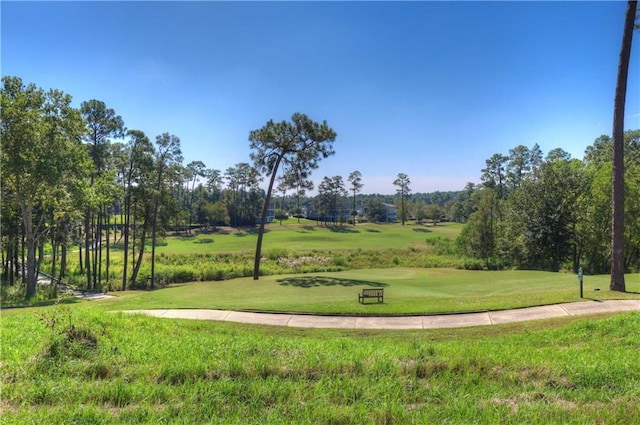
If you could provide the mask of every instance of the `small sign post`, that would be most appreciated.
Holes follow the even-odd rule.
[[[580,286],[580,298],[583,298],[583,272],[581,266],[578,270],[578,278]]]

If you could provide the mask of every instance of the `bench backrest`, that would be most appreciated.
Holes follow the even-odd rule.
[[[362,295],[367,296],[383,296],[383,289],[362,289]]]

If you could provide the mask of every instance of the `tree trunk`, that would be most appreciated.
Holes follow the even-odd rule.
[[[39,239],[38,237],[37,248],[37,253],[36,272],[36,276],[38,276],[39,275],[44,256],[44,237],[40,237]]]
[[[51,279],[50,284],[52,285],[56,285],[56,280],[55,276],[56,272],[56,264],[57,258],[58,244],[54,241],[53,240],[52,247],[52,252],[51,273]]]
[[[96,260],[96,264],[94,267],[94,289],[102,289],[102,257],[103,251],[102,247],[103,227],[103,210],[101,206],[97,218],[96,228],[97,252],[95,255]]]
[[[91,289],[91,260],[90,255],[91,233],[91,217],[90,219],[91,213],[88,209],[85,213],[85,255],[84,262],[86,274],[86,289]]]
[[[271,177],[268,189],[263,207],[259,229],[254,262],[254,267],[253,280],[259,280],[259,273],[261,254],[261,249],[266,219],[267,214],[271,196],[273,186],[276,176],[282,157],[283,156],[278,156],[274,166],[271,173]]]
[[[152,222],[152,242],[151,265],[151,289],[155,289],[155,252],[157,240],[157,220],[159,205],[159,201],[161,193],[162,185],[163,173],[163,169],[164,168],[160,167],[157,178],[156,190]],[[142,245],[142,250],[144,249],[144,245]],[[145,223],[146,226],[146,220]]]
[[[135,270],[136,248],[136,241],[135,236],[137,232],[138,227],[137,225],[137,221],[135,215],[134,215],[133,219],[133,223],[132,227],[133,237],[131,241],[131,262]],[[135,282],[135,276],[132,275],[132,280],[131,278],[130,282]],[[133,274],[133,269],[132,272]]]
[[[63,243],[61,247],[61,256],[60,265],[59,280],[62,281],[66,275],[67,255],[67,247],[66,243]]]
[[[7,282],[10,286],[13,283],[9,279],[10,273],[12,269],[10,261],[10,257],[12,250],[11,244],[11,240],[10,240],[5,246],[7,254],[5,259],[4,253],[4,249],[2,249],[3,254],[2,265],[3,265],[2,282]]]
[[[19,248],[18,237],[16,236],[14,248],[13,262],[14,268],[13,276],[11,282],[15,283],[16,278],[18,277],[20,273],[19,266]]]
[[[82,244],[81,242],[78,246],[79,250],[78,249],[79,255],[79,266],[81,276],[83,273],[84,275],[84,271],[83,256]]]
[[[36,243],[33,225],[33,210],[32,205],[28,204],[23,206],[22,211],[24,229],[23,234],[23,238],[25,242],[27,254],[26,277],[26,297],[30,298],[34,296],[36,292],[37,275],[36,274]],[[24,256],[23,258],[23,269],[24,267]],[[24,269],[23,271],[23,278],[24,276]]]
[[[612,206],[612,240],[611,263],[611,275],[610,290],[615,291],[626,291],[624,272],[625,272],[624,255],[624,117],[627,86],[628,72],[635,18],[637,5],[637,1],[628,1],[618,68],[614,105],[613,128],[613,173]]]
[[[24,279],[27,279],[27,263],[28,253],[27,255],[26,224],[22,230],[21,241],[22,239],[21,250],[21,263],[20,261],[21,266],[20,275],[24,281]],[[29,228],[32,228],[32,211],[29,214]],[[23,216],[23,220],[25,220],[24,215]],[[35,249],[34,252],[35,254]]]
[[[8,260],[9,256],[10,244],[10,240],[9,238],[9,242],[3,246],[0,246],[0,251],[2,256],[1,260],[2,270],[2,274],[0,282],[7,282],[8,280],[9,261]],[[5,259],[5,247],[7,254]]]
[[[132,273],[131,280],[132,283],[135,283],[142,262],[146,237],[146,230],[144,229],[143,228],[140,244],[139,254],[137,260],[136,260],[134,269]]]
[[[152,223],[152,241],[151,264],[151,289],[155,289],[155,251],[157,239],[157,219],[159,204],[158,197],[155,201]],[[156,195],[159,196],[159,194]]]
[[[106,279],[108,286],[108,291],[112,291],[111,281],[109,276],[110,260],[110,217],[107,209],[105,209],[105,221],[106,239],[105,237],[106,243],[106,262],[105,266],[106,272]]]
[[[124,258],[123,272],[122,281],[122,291],[126,290],[127,276],[128,259],[129,241],[129,234],[130,212],[130,197],[128,194],[125,198],[124,207],[124,217],[123,226],[122,232],[124,236]]]

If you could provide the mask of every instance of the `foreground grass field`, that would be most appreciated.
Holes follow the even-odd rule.
[[[262,276],[257,282],[248,278],[187,284],[154,291],[126,291],[109,300],[90,302],[68,299],[58,305],[2,310],[0,357],[0,412],[2,424],[218,423],[223,424],[417,424],[434,423],[529,424],[640,423],[640,364],[636,361],[640,342],[640,313],[557,319],[465,329],[392,331],[300,329],[238,324],[165,319],[118,313],[120,309],[177,308],[208,308],[295,311],[337,314],[406,314],[501,309],[579,300],[578,281],[573,274],[523,271],[469,271],[446,268],[423,268],[416,266]],[[432,251],[439,244],[426,242],[451,237],[392,225],[380,229],[365,253],[370,261],[401,266],[406,259],[391,257],[403,253],[423,262],[427,255],[417,244],[427,244]],[[627,276],[627,294],[608,292],[608,276],[585,276],[585,298],[639,298],[640,274]],[[317,245],[337,253],[350,237],[361,238],[377,233],[361,226],[355,234],[323,228],[308,231],[324,239]],[[384,287],[386,303],[363,306],[357,303],[357,293],[364,287]],[[208,235],[170,241],[166,248],[180,251],[180,244],[208,249],[225,239],[197,242]],[[288,255],[298,249],[289,228],[271,248]],[[337,266],[344,260],[359,261],[352,253],[339,253],[330,260]],[[254,239],[254,235],[225,235],[232,241]],[[207,252],[192,254],[185,248],[184,259],[195,254],[210,262]],[[438,226],[438,231],[456,231],[455,227]],[[278,230],[266,235],[276,242]],[[379,247],[387,239],[394,248]],[[266,256],[266,264],[279,256]]]
[[[640,341],[640,315],[634,312],[606,317],[569,318],[491,327],[422,331],[352,331],[296,329],[209,322],[171,320],[107,312],[116,304],[79,302],[69,306],[10,310],[2,319],[1,373],[2,377],[2,424],[216,423],[233,424],[381,424],[434,423],[529,424],[640,423],[640,367],[636,356]]]

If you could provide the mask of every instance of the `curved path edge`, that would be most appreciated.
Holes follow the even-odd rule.
[[[440,315],[406,316],[331,316],[300,314],[251,312],[203,309],[124,310],[123,313],[138,313],[163,318],[205,320],[306,328],[367,329],[428,329],[468,327],[501,324],[570,316],[636,311],[640,311],[640,300],[609,300],[605,301],[587,301],[523,308],[510,310]]]

